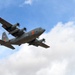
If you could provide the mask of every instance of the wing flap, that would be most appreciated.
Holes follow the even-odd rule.
[[[0,39],[0,44],[12,49],[16,49],[9,43],[11,42],[5,42],[1,40]]]

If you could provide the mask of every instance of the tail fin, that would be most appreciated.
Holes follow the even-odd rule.
[[[9,40],[5,32],[3,32],[2,36],[2,40],[6,42],[9,41]]]

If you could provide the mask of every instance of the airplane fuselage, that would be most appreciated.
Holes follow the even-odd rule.
[[[17,37],[13,39],[10,40],[11,44],[17,45],[21,45],[21,44],[29,42],[39,37],[39,36],[46,30],[41,28],[37,28],[35,29],[23,34],[21,37]]]

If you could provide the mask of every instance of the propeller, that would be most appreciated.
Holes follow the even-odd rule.
[[[22,28],[26,31],[27,31],[27,28]]]
[[[17,26],[20,27],[20,25],[21,24],[17,23]]]
[[[43,37],[42,41],[45,42],[45,39]]]
[[[41,42],[45,42],[45,39],[44,38],[39,41]]]

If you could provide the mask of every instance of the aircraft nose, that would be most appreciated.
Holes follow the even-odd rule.
[[[45,29],[43,29],[42,28],[41,33],[45,32]]]

